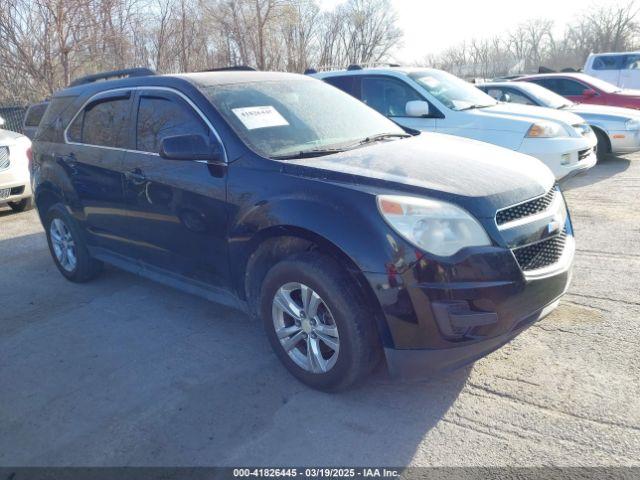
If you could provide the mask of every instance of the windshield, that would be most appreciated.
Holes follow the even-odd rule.
[[[273,158],[312,152],[331,153],[378,137],[382,138],[408,136],[400,127],[353,97],[321,81],[302,77],[301,79],[226,84],[204,87],[203,92],[247,145],[262,156]]]
[[[519,82],[518,86],[526,93],[533,97],[543,106],[551,108],[558,109],[571,106],[574,103],[542,86],[533,83],[525,82]]]
[[[477,88],[465,81],[459,78],[445,72],[437,70],[427,70],[411,73],[410,76],[447,107],[454,110],[462,110],[472,108],[481,108],[496,105],[497,102],[491,97]]]

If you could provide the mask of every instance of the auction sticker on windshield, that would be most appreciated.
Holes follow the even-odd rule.
[[[256,106],[254,107],[235,108],[231,110],[239,119],[248,130],[263,128],[289,125],[286,119],[272,106]]]

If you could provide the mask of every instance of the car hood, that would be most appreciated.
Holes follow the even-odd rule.
[[[486,143],[459,137],[433,133],[423,133],[413,138],[386,142],[337,154],[320,157],[283,162],[287,173],[317,178],[325,181],[348,182],[376,193],[407,193],[441,199],[459,204],[479,217],[492,218],[497,210],[543,194],[549,190],[554,182],[554,176],[544,164],[532,157]]]
[[[566,124],[570,126],[579,123],[583,123],[583,119],[576,115],[568,111],[557,110],[544,107],[507,103],[499,103],[497,105],[477,110],[486,114],[493,114],[508,115],[526,119],[532,122],[539,120],[550,120]]]
[[[568,109],[572,112],[582,116],[596,117],[605,120],[613,120],[626,121],[630,119],[635,119],[640,118],[640,113],[638,110],[620,107],[588,104],[575,104]]]

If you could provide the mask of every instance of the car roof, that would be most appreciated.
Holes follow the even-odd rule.
[[[115,80],[98,81],[69,87],[57,92],[55,96],[72,96],[89,94],[93,95],[102,91],[114,89],[131,87],[160,86],[178,88],[182,86],[189,85],[201,88],[220,85],[255,82],[282,81],[313,81],[309,77],[299,74],[276,72],[236,71],[217,71],[215,72],[205,72],[159,75],[153,75],[132,77]]]
[[[563,78],[561,77],[572,78],[582,80],[586,82],[590,81],[591,76],[583,73],[577,72],[558,72],[556,73],[549,73],[539,74],[525,75],[518,77],[518,81],[530,79],[545,78]]]
[[[437,71],[437,69],[422,67],[369,67],[371,68],[348,69],[321,71],[314,74],[313,75],[319,78],[342,75],[357,75],[381,73],[387,74],[391,73],[408,75],[412,73],[426,72],[433,71]]]
[[[640,51],[629,51],[625,52],[604,52],[592,53],[589,55],[595,57],[607,55],[608,56],[619,56],[633,54],[640,54]]]

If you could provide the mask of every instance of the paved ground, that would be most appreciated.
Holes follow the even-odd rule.
[[[0,210],[0,465],[235,465],[239,464],[534,465],[640,465],[640,252],[640,226],[638,204],[640,193],[640,154],[634,159],[612,159],[569,183],[567,192],[579,244],[573,286],[558,310],[505,347],[468,368],[448,376],[417,383],[392,382],[381,371],[362,388],[336,396],[313,392],[292,379],[273,356],[258,326],[236,312],[112,269],[95,283],[79,286],[64,281],[52,264],[35,212],[16,215]]]

